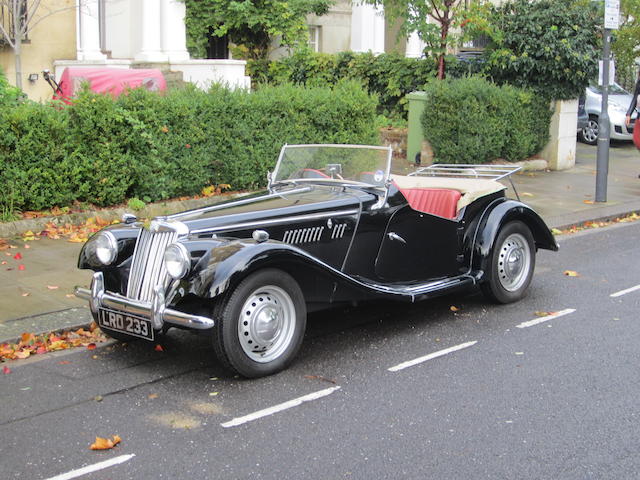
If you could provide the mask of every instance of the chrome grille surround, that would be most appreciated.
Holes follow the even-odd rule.
[[[163,259],[165,249],[170,244],[175,242],[180,237],[188,234],[188,228],[185,224],[178,222],[168,222],[161,219],[152,221],[149,229],[142,228],[139,233],[133,255],[127,288],[127,298],[148,302],[152,300],[154,287],[159,286],[163,289],[167,286],[169,279]]]

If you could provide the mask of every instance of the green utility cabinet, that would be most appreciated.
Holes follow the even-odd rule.
[[[428,93],[420,91],[415,91],[407,95],[408,105],[409,103],[408,122],[407,153],[407,161],[411,163],[415,163],[416,154],[420,154],[422,147],[422,143],[424,139],[421,118],[424,112]]]

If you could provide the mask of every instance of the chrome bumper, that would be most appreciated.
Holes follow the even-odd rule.
[[[93,276],[91,288],[75,287],[74,293],[77,297],[88,300],[92,313],[97,314],[99,308],[107,308],[145,317],[150,319],[154,329],[158,330],[162,329],[165,323],[178,326],[201,330],[212,328],[215,320],[205,317],[186,313],[171,309],[165,307],[165,299],[163,289],[159,286],[155,286],[151,303],[132,299],[121,295],[105,291],[104,286],[104,278],[102,272],[96,272]]]

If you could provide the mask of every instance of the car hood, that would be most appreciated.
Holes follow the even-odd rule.
[[[235,232],[249,229],[260,228],[261,224],[277,222],[285,223],[289,221],[295,223],[306,216],[339,214],[345,211],[360,212],[363,204],[373,202],[377,199],[376,195],[351,188],[308,185],[278,190],[260,192],[222,203],[173,215],[167,217],[166,221],[179,221],[187,226],[191,235],[201,235],[211,233],[224,236],[224,232]]]
[[[618,109],[626,111],[634,97],[630,94],[609,94],[608,97],[609,111],[618,107]],[[590,91],[588,91],[585,107],[588,113],[592,113],[599,114],[601,109],[601,95]]]

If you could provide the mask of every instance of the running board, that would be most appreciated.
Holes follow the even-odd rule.
[[[450,291],[476,284],[476,279],[471,275],[463,275],[453,278],[420,284],[409,284],[405,285],[401,284],[385,285],[371,283],[361,279],[362,284],[380,293],[386,293],[397,297],[399,296],[409,301],[413,302],[446,294]]]

